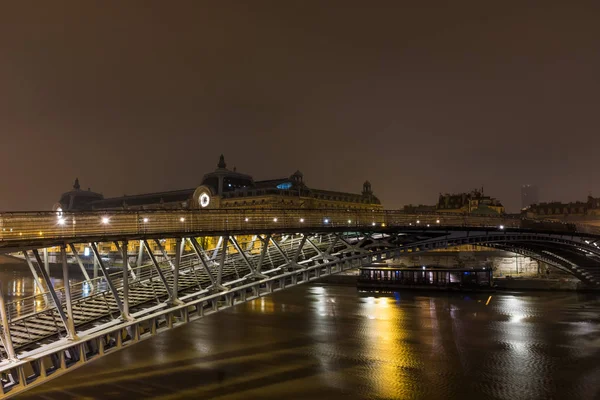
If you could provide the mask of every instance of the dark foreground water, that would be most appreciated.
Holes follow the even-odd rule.
[[[234,308],[163,334],[96,361],[21,396],[25,399],[181,399],[548,399],[600,399],[600,298],[596,295],[565,293],[491,294],[460,295],[408,292],[377,295],[358,293],[354,287],[311,285],[297,287]]]

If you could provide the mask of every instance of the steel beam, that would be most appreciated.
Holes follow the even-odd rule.
[[[208,276],[210,280],[212,285],[216,285],[216,282],[205,260],[204,260],[200,246],[196,239],[193,237],[188,238],[188,239],[191,244],[193,249],[195,253],[198,257],[199,258],[205,272]]]
[[[138,276],[140,273],[143,260],[144,248],[143,242],[141,239],[139,242],[138,256],[136,260],[137,274]]]
[[[74,245],[70,243],[69,248],[70,246],[71,251],[75,258],[83,274],[85,279],[88,283],[90,282],[90,278],[84,266]]]
[[[67,310],[68,324],[68,328],[67,330],[69,339],[73,340],[77,339],[74,323],[73,316],[72,303],[69,280],[68,262],[67,257],[66,248],[66,244],[60,247],[62,262],[63,281],[64,283],[65,302]]]
[[[155,239],[154,241],[159,250],[165,259],[169,264],[172,270],[173,270],[175,266],[169,257],[164,248],[158,239]]]
[[[224,286],[218,285],[216,280],[208,265],[203,256],[205,254],[197,241],[194,237],[190,237],[189,240],[195,253],[198,257],[206,274],[207,274],[211,282],[211,285],[207,287],[207,290],[218,291],[224,291],[229,290]]]
[[[111,280],[108,273],[97,247],[97,243],[90,243],[90,247],[91,246],[99,266],[106,280],[108,286],[111,291],[119,309],[121,315],[125,317],[123,309],[123,305],[118,295],[118,291],[114,284]]]
[[[93,279],[97,279],[98,277],[98,262],[96,257],[93,257]]]
[[[43,248],[44,262],[44,266],[45,270],[49,275],[50,271],[49,264],[49,259],[48,250],[47,248]]]
[[[22,252],[30,270],[34,278],[35,283],[41,293],[44,293],[45,290],[42,285],[40,281],[37,273],[34,266],[29,257],[27,251]]]
[[[243,277],[246,278],[257,278],[262,279],[267,278],[267,276],[262,274],[258,273],[252,264],[248,259],[245,253],[233,235],[230,239],[235,248],[238,252],[242,258],[244,262],[250,270],[250,273],[249,273]]]
[[[222,243],[222,247],[220,261],[218,267],[217,277],[216,282],[217,286],[221,286],[222,282],[222,274],[227,254],[227,249],[229,240],[229,236],[225,235],[227,236],[221,237],[223,238]]]
[[[290,262],[289,258],[287,256],[276,241],[271,237],[269,237],[269,238],[275,247],[283,258],[286,264],[289,264]]]
[[[50,293],[57,310],[61,319],[66,330],[67,334],[70,334],[69,327],[69,323],[62,307],[62,305],[51,282],[50,278],[45,268],[42,260],[37,249],[33,249],[33,253],[40,270],[42,276]]]
[[[304,268],[298,264],[299,257],[309,235],[303,234],[300,243],[297,248],[295,253],[294,258],[290,267],[295,268]]]
[[[153,253],[147,240],[145,239],[144,238],[143,242],[147,252],[163,284],[168,295],[168,300],[172,299],[172,295],[167,281]]]
[[[2,335],[0,338],[4,347],[5,353],[6,351],[8,361],[13,362],[18,361],[14,348],[10,332],[10,328],[8,320],[7,312],[5,304],[4,295],[2,291],[2,282],[0,282],[0,314],[2,325]]]
[[[117,248],[118,252],[125,258],[123,258],[123,262],[127,267],[128,271],[130,271],[133,279],[135,280],[136,279],[136,275],[133,269],[129,263],[129,258],[127,254],[127,250],[126,249],[124,253],[121,248],[117,240],[114,243]],[[127,244],[127,239],[123,242]]]
[[[123,307],[122,316],[124,320],[132,321],[133,319],[129,312],[129,271],[131,268],[128,262],[128,244],[127,240],[124,240],[121,249],[123,260],[122,272],[123,276],[123,285],[122,289],[123,297]],[[131,271],[134,279],[133,271]],[[117,241],[114,243],[118,245]]]
[[[171,303],[176,304],[183,304],[183,302],[178,299],[179,283],[179,272],[181,260],[182,253],[184,248],[184,241],[180,238],[176,238],[176,250],[174,267],[173,274],[173,286],[171,292],[172,294]]]
[[[270,234],[267,234],[265,238],[260,238],[262,243],[262,247],[261,252],[258,263],[256,269],[258,273],[261,273],[264,260],[265,256],[267,252],[271,236]]]
[[[219,250],[222,244],[223,238],[223,236],[220,236],[217,244],[210,259],[213,261],[216,260],[217,256],[218,256]]]

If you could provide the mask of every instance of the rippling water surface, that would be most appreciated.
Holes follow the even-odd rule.
[[[276,399],[600,399],[600,297],[596,295],[568,293],[504,293],[467,295],[408,292],[381,294],[360,293],[348,286],[309,285],[290,289],[205,318],[107,356],[33,390],[21,398],[68,398],[109,399],[113,398]]]

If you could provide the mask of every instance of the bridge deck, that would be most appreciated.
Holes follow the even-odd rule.
[[[10,328],[11,338],[16,349],[28,349],[51,342],[58,337],[66,335],[65,327],[61,322],[60,315],[52,303],[48,294],[44,293],[25,300],[20,300],[6,305],[11,317]],[[73,319],[77,329],[87,329],[95,323],[106,322],[119,317],[120,311],[116,301],[110,290],[101,282],[104,278],[100,278],[91,284],[96,288],[92,293],[73,301]],[[137,268],[137,279],[130,282],[128,294],[130,309],[134,312],[168,300],[168,292],[151,263]],[[180,266],[178,298],[210,287],[211,279],[203,268],[199,258],[194,253],[183,255]],[[233,281],[238,281],[251,271],[239,253],[230,252],[223,267],[223,283],[226,287]],[[265,256],[263,269],[270,270],[275,269],[286,263],[284,256],[273,246],[268,246]],[[280,244],[281,249],[288,259],[293,259],[300,237],[291,237]],[[171,289],[173,286],[173,272],[168,259],[158,263]],[[111,281],[117,286],[118,296],[123,299],[123,282],[121,273],[110,274]],[[302,249],[299,261],[307,260],[318,254],[315,249],[307,246]],[[325,236],[316,245],[322,252],[331,244],[332,236]],[[246,252],[249,262],[256,264],[261,254]],[[72,284],[72,292],[77,293],[85,283]],[[216,268],[211,260],[205,257],[204,261],[216,272]],[[63,299],[63,308],[66,313],[66,307]]]

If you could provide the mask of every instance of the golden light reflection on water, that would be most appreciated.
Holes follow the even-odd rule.
[[[275,312],[275,305],[271,297],[261,297],[260,299],[256,299],[248,303],[248,307],[255,312],[259,312],[263,314],[271,314]]]
[[[366,344],[371,358],[377,360],[372,370],[370,379],[377,383],[374,387],[377,393],[376,397],[385,398],[396,398],[399,393],[406,393],[409,389],[409,384],[405,375],[398,372],[403,368],[412,367],[415,361],[405,341],[408,336],[404,329],[403,322],[405,310],[395,305],[395,300],[387,297],[368,297],[363,304],[363,311],[368,320],[367,324],[370,343]]]

